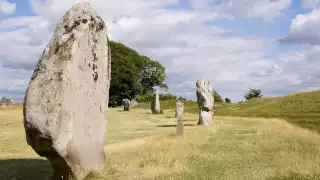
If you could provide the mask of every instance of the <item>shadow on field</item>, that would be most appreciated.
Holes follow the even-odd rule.
[[[185,121],[192,121],[197,123],[198,121],[199,120],[186,119],[182,120]]]
[[[285,175],[279,175],[281,174],[271,177],[267,178],[267,180],[319,180],[320,178],[320,174],[302,174],[294,172],[291,172]]]
[[[4,160],[0,160],[0,179],[7,180],[38,180],[49,180],[49,179],[52,174],[51,166],[49,162],[45,160],[37,159],[8,159]]]
[[[157,125],[157,127],[175,127],[178,125],[174,124],[169,124],[171,125]],[[184,126],[197,126],[197,124],[184,124]]]
[[[188,121],[197,122],[199,120],[193,119],[185,119],[182,121],[186,121],[184,122]],[[165,116],[165,118],[173,118],[177,119],[177,117],[173,116]]]

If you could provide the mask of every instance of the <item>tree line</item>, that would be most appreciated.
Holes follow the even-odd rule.
[[[180,100],[182,101],[187,99],[180,96],[181,97],[179,97],[175,95],[168,93],[164,93],[166,94],[159,94],[159,99],[160,101],[167,100]],[[144,94],[140,95],[137,96],[136,99],[139,103],[142,102],[150,102],[154,97],[154,93],[149,92],[149,93]]]

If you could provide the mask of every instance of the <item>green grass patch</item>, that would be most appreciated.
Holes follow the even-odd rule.
[[[313,91],[309,92],[303,92],[286,96],[254,99],[240,103],[221,103],[219,104],[215,103],[214,110],[214,114],[217,116],[228,116],[251,117],[278,118],[284,119],[290,122],[306,128],[312,129],[320,132],[320,91]],[[194,113],[198,113],[199,109],[197,103],[193,101],[184,101],[185,107],[185,112]],[[161,108],[165,110],[171,109],[175,109],[176,100],[170,100],[168,101],[161,101]],[[149,109],[150,105],[149,103],[141,103],[133,108],[144,108]]]

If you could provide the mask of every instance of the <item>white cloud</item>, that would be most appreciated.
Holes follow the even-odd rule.
[[[280,60],[284,63],[283,66],[287,68],[291,73],[295,75],[295,79],[291,79],[297,85],[300,90],[315,89],[313,88],[319,87],[320,73],[320,57],[319,59],[320,52],[320,48],[319,44],[314,46],[309,46],[305,48],[299,52],[290,52],[282,55]]]
[[[301,0],[302,4],[302,7],[307,8],[316,8],[320,6],[320,0]]]
[[[255,19],[261,19],[268,23],[273,23],[276,17],[280,15],[282,11],[290,7],[291,3],[291,0],[243,0],[245,1],[237,0],[229,0],[225,1],[211,0],[189,0],[193,8],[197,10],[204,10],[212,12],[217,12],[226,14],[236,18],[240,17],[244,18]]]
[[[234,100],[241,100],[244,93],[250,88],[261,88],[265,94],[273,95],[282,92],[288,92],[301,89],[300,85],[307,81],[306,75],[313,77],[313,74],[300,74],[292,71],[296,66],[289,58],[290,54],[282,55],[282,61],[277,61],[266,57],[267,50],[273,45],[274,39],[254,37],[227,36],[226,33],[233,33],[234,29],[227,29],[212,25],[208,22],[219,19],[236,18],[262,19],[270,24],[284,10],[290,5],[290,0],[250,0],[242,1],[230,0],[220,4],[212,5],[212,0],[203,0],[191,1],[193,9],[166,9],[165,6],[175,4],[178,0],[128,0],[116,1],[92,0],[92,4],[107,24],[108,34],[112,40],[119,41],[135,49],[142,54],[160,62],[166,67],[168,77],[167,81],[171,92],[194,99],[195,95],[195,82],[198,78],[203,77],[212,81],[213,88],[218,90],[223,96],[227,96]],[[10,91],[20,92],[20,101],[33,69],[45,46],[48,42],[57,23],[61,18],[65,11],[75,3],[84,0],[30,0],[35,17],[18,17],[0,21],[0,28],[9,28],[24,27],[11,32],[0,32],[0,72],[3,72],[0,87],[0,97],[3,92],[9,93],[3,89],[10,86]],[[306,61],[304,50],[299,57],[295,56],[297,61]],[[19,73],[22,77],[12,76]],[[16,73],[9,72],[12,68]],[[312,82],[309,77],[308,83]]]
[[[281,40],[284,42],[296,43],[315,44],[319,44],[320,42],[320,33],[317,28],[318,27],[320,26],[320,9],[316,9],[311,12],[307,14],[300,14],[295,17],[292,21],[292,23],[290,27],[290,31],[288,36]]]
[[[6,0],[0,0],[0,15],[1,13],[8,14],[13,14],[16,10],[16,5],[15,3],[11,3]]]
[[[19,16],[21,17],[17,17],[5,19],[1,21],[0,22],[0,28],[11,28],[26,27],[30,25],[31,24],[33,25],[42,21],[41,17],[37,16]]]
[[[9,97],[13,99],[17,99],[20,100],[23,98],[26,87],[29,82],[31,75],[32,71],[22,70],[17,70],[9,68],[6,68],[0,67],[0,97]]]

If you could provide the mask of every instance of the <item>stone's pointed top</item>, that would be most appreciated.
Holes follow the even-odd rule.
[[[75,4],[70,8],[72,9],[87,8],[92,8],[92,5],[87,1],[85,2],[80,2]]]
[[[178,107],[178,105],[181,106],[182,105],[183,107],[184,103],[180,101],[179,100],[176,104]]]
[[[83,2],[74,5],[65,13],[60,21],[57,26],[55,31],[54,36],[58,38],[59,40],[58,39],[59,44],[63,44],[66,41],[72,39],[76,36],[82,36],[84,32],[85,32],[89,29],[92,33],[99,33],[106,34],[107,32],[106,24],[96,11],[88,2]]]
[[[87,1],[83,1],[85,2],[80,2],[73,5],[73,7],[76,6],[91,6],[91,4]]]
[[[81,14],[90,14],[94,16],[97,16],[97,12],[96,11],[93,7],[89,2],[81,2],[76,4],[75,4],[69,9],[68,10],[66,13],[66,15],[72,16],[75,17],[82,18]]]
[[[197,80],[196,83],[196,87],[205,86],[210,86],[211,88],[211,84],[210,81],[203,78],[201,78]]]

